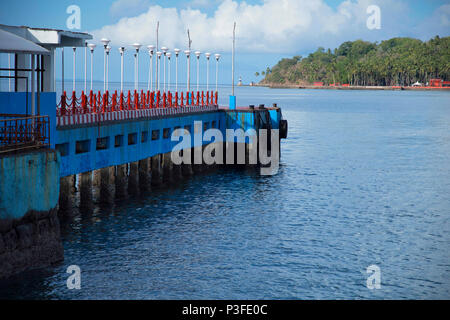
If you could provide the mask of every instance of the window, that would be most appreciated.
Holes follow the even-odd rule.
[[[92,140],[83,140],[81,141],[76,141],[76,149],[75,153],[78,154],[86,153],[90,151],[90,141]]]
[[[102,138],[97,138],[96,145],[96,150],[104,150],[109,148],[109,137],[104,137]]]
[[[115,138],[115,147],[119,147],[123,146],[123,135],[116,135]]]
[[[137,143],[137,133],[130,133],[132,134],[128,134],[128,145],[133,145]]]
[[[158,140],[159,138],[160,130],[152,130],[152,140]]]
[[[170,128],[164,128],[163,131],[163,139],[168,139],[170,135]]]

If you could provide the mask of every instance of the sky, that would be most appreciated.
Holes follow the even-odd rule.
[[[219,83],[231,84],[231,55],[233,22],[236,22],[236,80],[240,75],[245,83],[262,79],[254,74],[273,66],[282,58],[297,55],[306,56],[320,47],[335,49],[343,42],[361,39],[369,41],[380,41],[395,37],[411,37],[427,40],[435,36],[448,36],[450,29],[450,1],[432,0],[425,1],[413,0],[255,0],[240,1],[236,0],[105,0],[101,1],[83,0],[19,0],[11,1],[1,0],[0,5],[0,24],[63,29],[69,30],[67,23],[70,14],[65,11],[71,4],[80,7],[80,29],[72,29],[93,34],[93,42],[98,44],[102,36],[111,40],[110,69],[110,81],[120,81],[120,57],[117,47],[126,46],[128,50],[125,55],[125,81],[133,81],[133,59],[131,44],[137,42],[146,45],[156,43],[156,21],[160,22],[159,35],[160,46],[185,50],[187,46],[187,29],[191,30],[192,50],[222,54],[219,65]],[[103,51],[98,47],[94,54],[94,80],[103,80]],[[139,80],[145,82],[148,75],[149,55],[141,50]],[[84,75],[84,51],[79,49],[76,56],[76,79],[82,79]],[[374,11],[367,11],[370,6],[379,7],[379,28],[368,28],[367,20],[373,18]],[[66,79],[72,77],[72,50],[65,50],[65,69]],[[186,76],[186,58],[181,54],[179,62],[179,80],[184,80]],[[200,83],[206,83],[206,61],[203,56],[200,60]],[[210,61],[210,84],[215,75],[215,61]],[[191,77],[196,81],[196,63],[193,59],[191,67]],[[57,78],[61,77],[60,63],[56,63]],[[6,58],[0,56],[0,64],[4,67]],[[59,49],[56,54],[57,62],[62,58]]]

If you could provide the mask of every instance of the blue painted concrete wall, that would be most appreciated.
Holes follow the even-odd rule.
[[[98,125],[72,126],[59,128],[56,133],[56,149],[61,152],[61,168],[60,173],[61,177],[90,171],[106,167],[130,163],[160,154],[171,152],[180,141],[171,141],[171,136],[174,129],[189,126],[191,138],[191,147],[209,143],[202,140],[204,129],[209,129],[213,127],[219,129],[226,139],[226,129],[235,129],[240,128],[245,131],[249,129],[255,129],[259,126],[255,121],[255,113],[261,113],[261,111],[250,112],[236,110],[228,111],[219,110],[214,112],[199,113],[153,119],[143,119],[111,122]],[[273,129],[278,129],[281,113],[279,109],[269,111]],[[202,127],[196,131],[194,121],[202,121]],[[157,132],[157,138],[153,140],[153,131]],[[164,137],[164,130],[168,131],[168,135]],[[119,143],[116,147],[116,138]],[[234,141],[239,142],[236,137]]]
[[[119,121],[97,126],[87,126],[69,127],[65,129],[58,129],[56,139],[56,149],[61,152],[61,177],[73,174],[85,172],[105,167],[133,162],[164,153],[171,152],[174,146],[180,142],[171,140],[171,136],[174,129],[178,127],[183,130],[186,126],[190,126],[189,130],[191,135],[192,145],[194,145],[195,136],[202,135],[202,130],[196,133],[194,129],[194,121],[201,121],[206,124],[207,129],[211,128],[214,120],[215,127],[224,130],[224,114],[220,112],[210,112],[206,113],[155,119],[145,119],[129,121]],[[102,150],[97,150],[97,138],[105,139],[107,146]],[[157,139],[153,140],[153,130],[158,133]],[[168,136],[164,137],[164,129],[168,130]],[[118,146],[115,145],[116,139],[122,143]],[[77,142],[82,149],[77,151]]]
[[[60,165],[58,153],[53,150],[47,149],[19,154],[5,155],[0,158],[0,219],[10,219],[14,218],[18,219],[24,216],[29,210],[42,211],[47,211],[55,208],[58,202],[59,192],[59,175]]]
[[[30,116],[31,112],[31,93],[28,93],[28,105],[26,100],[27,92],[0,92],[0,114],[27,114],[27,109]],[[52,149],[55,143],[56,127],[56,92],[41,92],[40,95],[40,115],[48,115],[50,120],[50,142]],[[36,113],[37,111],[37,93],[36,95]]]

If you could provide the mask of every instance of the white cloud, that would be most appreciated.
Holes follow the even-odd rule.
[[[359,0],[355,2],[348,0],[344,1],[334,10],[322,0],[265,0],[260,4],[253,5],[243,2],[225,0],[216,9],[212,15],[208,15],[200,10],[189,7],[184,9],[166,8],[156,5],[147,5],[140,15],[124,17],[116,23],[91,32],[97,40],[105,36],[112,40],[112,45],[130,44],[137,41],[144,44],[156,43],[156,21],[160,21],[160,46],[185,48],[187,44],[186,31],[189,27],[192,40],[193,49],[229,51],[231,46],[232,26],[235,20],[237,24],[237,47],[240,51],[286,53],[310,50],[318,46],[337,46],[343,41],[361,38],[373,41],[399,35],[410,28],[400,17],[407,16],[407,7],[404,3],[393,0]],[[375,31],[366,28],[366,8],[373,4],[380,5],[382,12],[382,29]],[[113,4],[115,10],[125,5],[124,0],[119,0]],[[146,0],[130,0],[137,3],[136,8]],[[444,24],[449,21],[444,19]]]
[[[150,0],[117,0],[111,5],[110,10],[110,14],[114,20],[120,18],[127,16],[135,16],[145,11],[149,8],[150,4]]]

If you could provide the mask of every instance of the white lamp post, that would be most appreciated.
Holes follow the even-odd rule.
[[[62,92],[63,94],[65,90],[64,81],[64,47],[62,47],[61,50],[61,63],[62,69],[61,67],[62,75]]]
[[[158,92],[160,88],[159,84],[160,82],[160,67],[158,67],[157,70],[157,88]],[[158,51],[156,52],[157,56],[157,65],[160,65],[160,61],[162,53],[163,52]]]
[[[84,56],[84,91],[86,94],[87,88],[87,41],[85,41]]]
[[[76,47],[73,47],[73,91],[75,91],[75,74],[76,64],[75,66],[76,60]]]
[[[219,60],[221,56],[220,54],[215,54],[216,64],[216,91],[215,89],[216,93],[218,90],[218,68]]]
[[[102,38],[101,41],[103,43],[104,47],[104,87],[104,91],[106,91],[106,50],[110,42],[111,41],[105,38]]]
[[[171,72],[171,53],[169,52],[167,53],[166,54],[168,61],[168,91],[170,91]]]
[[[105,51],[106,51],[106,91],[108,91],[109,79],[109,55],[111,48],[112,47],[108,46],[107,47]]]
[[[206,90],[208,93],[209,89],[209,61],[211,54],[212,53],[205,53],[205,54],[207,61],[207,67],[206,84]]]
[[[184,53],[186,54],[187,58],[187,90],[189,93],[190,89],[190,50],[185,50]]]
[[[174,49],[174,50],[176,57],[176,90],[175,90],[177,93],[178,89],[178,57],[179,53],[181,50],[177,48]]]
[[[124,67],[124,58],[125,46],[124,48],[123,46],[118,48],[119,51],[121,56],[121,94],[123,91],[123,83]]]
[[[195,51],[195,54],[197,58],[197,93],[199,90],[199,60],[201,53],[200,51]]]
[[[132,46],[136,49],[135,58],[135,90],[138,91],[139,75],[139,71],[138,60],[139,50],[141,46],[142,45],[138,43],[134,43]]]
[[[90,50],[91,54],[91,67],[90,84],[90,90],[92,90],[93,86],[93,56],[94,50],[96,46],[96,44],[90,43],[89,42],[88,46]]]
[[[155,46],[153,45],[149,45],[147,46],[150,58],[149,68],[148,83],[148,90],[149,90],[153,91],[153,73],[152,75],[153,69],[153,57]]]
[[[163,53],[164,57],[163,58],[164,71],[163,69],[164,76],[163,81],[164,82],[163,86],[164,90],[163,88],[164,93],[166,90],[166,59],[165,59],[167,51],[168,51],[168,48],[163,46],[162,48],[161,46],[161,49]]]

